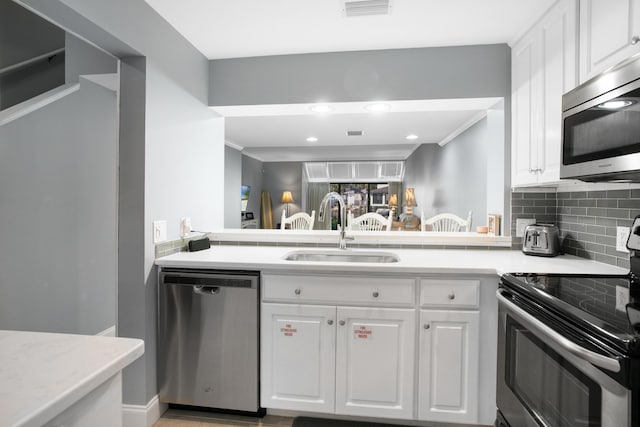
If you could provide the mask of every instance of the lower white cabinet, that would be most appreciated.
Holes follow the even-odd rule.
[[[336,364],[336,413],[340,414],[408,419],[413,418],[413,401],[415,346],[415,309],[368,308],[337,307],[338,316]]]
[[[340,414],[408,419],[413,418],[413,406],[415,335],[415,309],[321,306],[262,303],[261,357],[262,389],[261,402],[264,407]]]
[[[418,411],[420,420],[465,423],[471,424],[478,422],[479,376],[479,328],[480,316],[478,311],[430,310],[421,310],[420,315],[419,386],[419,398]]]
[[[336,307],[308,305],[262,304],[261,323],[261,403],[264,408],[291,409],[327,413],[334,413],[336,327],[335,329]]]

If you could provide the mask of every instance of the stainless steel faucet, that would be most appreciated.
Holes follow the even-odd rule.
[[[347,237],[346,234],[347,219],[346,218],[347,215],[346,206],[343,199],[341,195],[335,192],[330,192],[325,195],[320,204],[320,208],[318,218],[318,222],[324,222],[324,215],[330,200],[334,199],[338,201],[340,208],[340,217],[339,215],[340,222],[339,243],[338,247],[342,250],[347,250],[346,243],[347,240],[354,240],[354,237]]]

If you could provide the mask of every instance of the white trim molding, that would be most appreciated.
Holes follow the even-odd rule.
[[[151,427],[159,420],[161,416],[167,409],[168,405],[159,401],[157,394],[149,402],[146,406],[125,404],[122,405],[122,427]]]
[[[95,334],[95,335],[100,336],[112,337],[116,337],[116,326],[114,325],[102,331]]]

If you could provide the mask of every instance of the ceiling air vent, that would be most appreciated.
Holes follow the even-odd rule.
[[[386,15],[390,14],[392,6],[391,5],[391,0],[343,0],[343,15],[346,17],[369,16],[374,15]]]
[[[353,130],[349,131],[346,131],[346,136],[363,136],[364,132],[361,130]]]

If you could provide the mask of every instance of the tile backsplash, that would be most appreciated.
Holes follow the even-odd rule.
[[[521,218],[534,218],[538,222],[547,222],[556,224],[559,228],[562,248],[564,253],[570,254],[622,267],[629,268],[629,254],[616,251],[616,227],[621,226],[630,227],[633,218],[640,213],[640,189],[626,189],[620,190],[586,191],[532,192],[512,192],[512,222],[511,227],[513,248],[521,248],[522,239],[515,237],[516,219]]]

